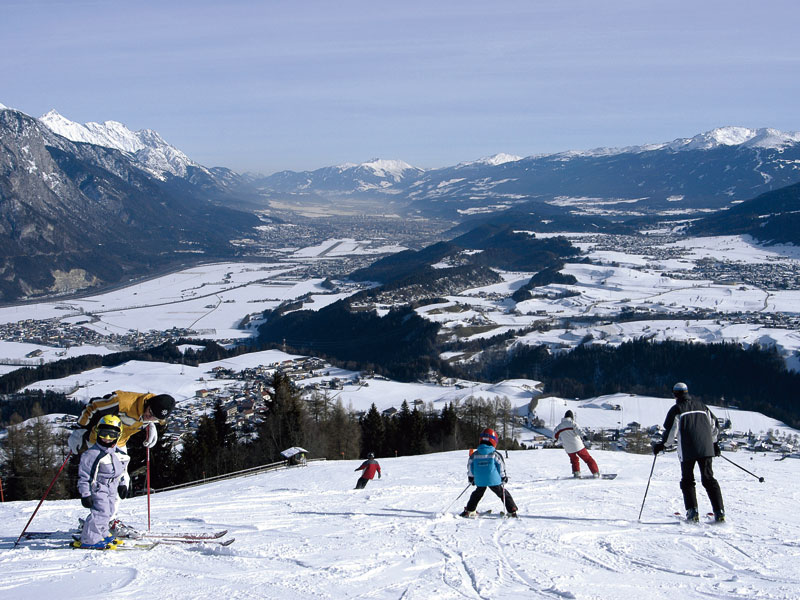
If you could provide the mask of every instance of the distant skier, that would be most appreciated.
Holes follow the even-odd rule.
[[[363,470],[364,472],[358,480],[355,489],[363,489],[367,485],[368,481],[372,480],[377,472],[379,480],[381,477],[381,468],[374,456],[374,452],[367,455],[367,460],[363,462],[360,466],[355,469],[355,471]]]
[[[478,448],[471,454],[468,460],[468,482],[476,486],[460,516],[465,517],[475,517],[477,506],[485,493],[487,487],[503,501],[507,514],[512,517],[517,517],[517,507],[511,495],[504,487],[508,480],[503,457],[496,449],[498,441],[498,435],[492,428],[486,428],[480,435]]]
[[[117,488],[125,471],[125,465],[121,459],[122,453],[117,446],[122,428],[120,419],[112,414],[101,418],[93,431],[96,442],[81,455],[78,476],[78,490],[81,497],[81,504],[91,511],[82,528],[80,540],[73,543],[76,548],[106,550],[115,548],[118,542],[109,532],[109,521],[115,512],[117,500]]]
[[[655,455],[664,450],[666,446],[677,440],[678,452],[681,468],[681,478],[680,485],[683,495],[687,521],[699,521],[694,473],[695,462],[700,466],[701,482],[707,493],[717,522],[722,522],[726,519],[720,487],[713,474],[712,463],[713,457],[721,455],[717,439],[719,431],[716,418],[704,403],[689,396],[687,384],[680,382],[674,385],[673,392],[676,402],[669,411],[664,422],[664,433],[662,441],[653,445],[653,451]]]
[[[567,410],[562,421],[555,429],[555,439],[561,442],[562,447],[568,454],[571,464],[573,477],[577,478],[581,477],[579,458],[583,460],[587,465],[594,478],[600,478],[600,471],[595,461],[586,448],[583,442],[583,433],[579,426],[575,423],[573,414],[571,410]]]

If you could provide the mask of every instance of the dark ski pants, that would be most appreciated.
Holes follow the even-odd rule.
[[[369,480],[368,478],[362,477],[358,479],[355,489],[364,489],[367,484]]]
[[[701,482],[707,493],[715,514],[724,511],[724,507],[720,487],[713,474],[712,461],[712,457],[705,457],[696,459],[689,459],[681,462],[681,469],[682,477],[680,482],[680,486],[683,493],[684,503],[686,509],[697,508],[696,488],[694,474],[694,467],[696,462],[700,468]]]
[[[501,500],[504,500],[506,512],[512,513],[517,511],[517,507],[510,493],[501,485],[488,486]],[[477,486],[471,495],[465,508],[465,510],[472,512],[476,510],[478,504],[482,498],[487,488],[486,486]]]

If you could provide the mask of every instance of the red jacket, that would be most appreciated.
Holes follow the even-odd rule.
[[[363,478],[371,480],[374,478],[376,471],[379,475],[381,473],[381,469],[379,463],[374,459],[369,459],[363,463],[357,468],[354,470],[364,470],[362,477]]]

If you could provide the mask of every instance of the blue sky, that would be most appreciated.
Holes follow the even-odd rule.
[[[375,158],[400,159],[423,168],[446,166],[502,152],[522,155],[669,141],[728,125],[800,131],[800,34],[800,2],[791,1],[691,0],[518,1],[476,2],[470,0],[404,1],[227,1],[0,0],[0,102],[36,117],[53,108],[75,122],[118,120],[132,129],[152,128],[200,164],[267,173],[285,169],[302,170]]]

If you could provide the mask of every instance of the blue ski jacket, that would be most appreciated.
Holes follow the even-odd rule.
[[[488,487],[500,485],[506,474],[504,461],[500,453],[496,451],[492,445],[488,444],[480,444],[468,461],[468,476],[473,477],[475,485],[479,487]]]

